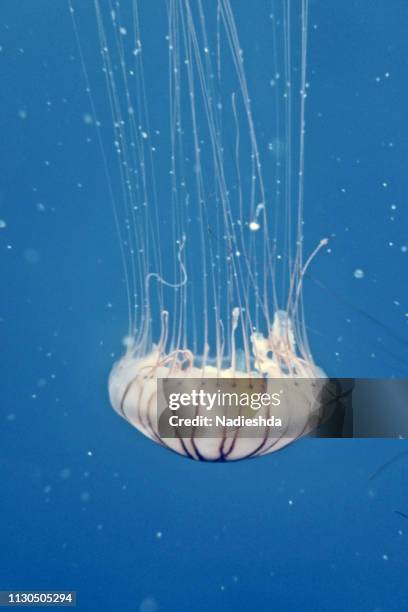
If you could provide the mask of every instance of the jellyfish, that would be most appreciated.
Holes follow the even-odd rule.
[[[109,10],[98,0],[94,1],[96,31],[105,91],[106,109],[98,110],[101,95],[95,95],[95,77],[86,58],[77,16],[78,7],[68,0],[94,121],[96,125],[121,254],[129,317],[124,355],[114,364],[108,383],[111,405],[123,418],[153,441],[181,455],[200,461],[230,461],[264,455],[282,448],[313,430],[320,415],[314,386],[327,376],[314,361],[307,336],[304,312],[303,279],[313,259],[328,242],[324,237],[310,253],[304,254],[304,180],[308,0],[277,0],[267,7],[262,24],[258,16],[249,33],[238,6],[232,6],[230,0],[168,0],[150,7],[143,3],[109,2]],[[291,385],[291,401],[282,409],[288,425],[276,435],[266,426],[258,430],[256,437],[247,437],[237,426],[228,437],[220,426],[213,437],[200,437],[198,429],[191,429],[189,436],[165,437],[159,427],[158,408],[163,383],[176,379],[182,390],[190,389],[191,379],[216,390],[220,380],[244,390],[259,380],[267,391],[276,380]],[[265,28],[266,50],[258,43],[257,26]],[[314,381],[295,392],[294,381]],[[246,46],[242,43],[241,29],[246,35]]]

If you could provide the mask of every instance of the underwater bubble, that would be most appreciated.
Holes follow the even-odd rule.
[[[88,491],[84,491],[80,494],[80,498],[81,502],[85,503],[89,502],[90,498],[90,495]]]
[[[67,467],[62,469],[59,474],[61,480],[66,480],[71,476],[71,472],[70,468]]]
[[[39,252],[34,249],[30,248],[28,248],[23,252],[23,256],[26,262],[30,264],[31,265],[35,265],[39,263],[40,261],[40,256]]]
[[[260,229],[260,225],[257,221],[253,221],[249,223],[249,229],[252,231],[258,231]]]
[[[151,597],[147,597],[142,600],[142,601],[139,607],[139,612],[157,612],[158,608],[158,605],[155,599]]]

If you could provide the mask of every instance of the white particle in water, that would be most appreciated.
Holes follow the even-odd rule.
[[[157,612],[158,608],[158,605],[155,599],[151,597],[145,597],[140,604],[139,608],[139,612]]]
[[[89,125],[93,123],[93,118],[91,114],[87,113],[83,115],[83,120],[85,124]]]
[[[364,272],[363,270],[358,268],[354,272],[354,276],[356,279],[360,279],[364,278]]]
[[[88,491],[84,491],[80,494],[80,498],[81,502],[85,503],[89,502],[90,498],[90,495]]]
[[[65,480],[69,479],[71,475],[71,472],[70,468],[67,467],[62,469],[59,474],[61,480]]]
[[[38,252],[35,249],[29,248],[24,251],[23,256],[26,262],[32,265],[34,265],[38,264],[40,260],[40,256]]]
[[[258,231],[260,229],[260,225],[257,221],[253,221],[249,223],[249,229],[252,231]]]

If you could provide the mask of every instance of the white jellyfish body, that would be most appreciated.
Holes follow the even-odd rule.
[[[323,407],[320,399],[326,376],[323,371],[297,354],[292,326],[285,311],[277,311],[268,339],[258,332],[251,336],[253,370],[237,370],[235,355],[231,355],[230,367],[219,368],[209,364],[195,365],[194,355],[188,350],[178,350],[166,355],[158,345],[148,355],[138,356],[131,349],[113,367],[109,380],[109,394],[113,408],[132,425],[152,440],[177,453],[196,460],[205,461],[231,461],[264,455],[278,450],[307,434],[318,425],[323,415]],[[160,414],[159,405],[166,405],[166,400],[158,396],[163,393],[163,386],[157,382],[169,378],[179,379],[179,393],[191,392],[190,380],[200,381],[200,386],[205,386],[207,392],[217,392],[219,380],[229,380],[223,389],[235,389],[235,381],[239,382],[241,392],[249,389],[254,380],[261,378],[265,383],[266,392],[278,378],[281,394],[286,392],[285,400],[279,408],[273,407],[273,416],[285,424],[276,435],[267,424],[258,428],[256,436],[248,436],[245,427],[236,427],[232,433],[224,427],[213,428],[210,438],[201,427],[192,429],[189,436],[181,434],[166,438],[160,430],[159,421]],[[197,417],[204,417],[208,414],[205,406],[198,406],[193,414]],[[261,410],[258,414],[266,419],[271,416],[271,406]],[[293,382],[297,380],[302,382],[298,387]],[[166,316],[163,324],[167,324]]]

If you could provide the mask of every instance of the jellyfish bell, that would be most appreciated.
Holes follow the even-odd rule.
[[[245,362],[251,364],[251,370],[237,368],[236,348],[232,349],[228,364],[222,367],[208,363],[205,358],[196,358],[188,348],[165,351],[163,340],[148,353],[138,347],[129,347],[124,356],[114,365],[109,378],[109,394],[113,408],[132,425],[152,440],[173,451],[190,458],[202,461],[231,461],[264,455],[278,450],[314,430],[323,418],[323,407],[321,394],[326,378],[324,372],[311,361],[301,357],[296,346],[292,324],[286,312],[277,310],[268,338],[256,331],[250,336],[251,354],[245,355]],[[273,415],[271,420],[271,405],[259,413],[263,420],[257,430],[248,437],[246,428],[232,419],[233,424],[237,426],[231,431],[222,419],[218,427],[212,427],[210,437],[200,425],[187,430],[176,428],[174,436],[168,438],[160,427],[160,406],[167,406],[168,398],[162,398],[167,379],[177,379],[177,393],[191,395],[192,389],[205,388],[205,392],[215,395],[221,386],[224,393],[236,392],[238,387],[241,394],[251,390],[255,381],[262,381],[263,393],[272,395],[278,379],[279,393],[285,394],[284,405],[273,408]],[[208,415],[206,406],[200,405],[192,411],[196,421],[199,425]],[[164,312],[162,316],[162,339],[167,337],[168,313]],[[238,309],[234,309],[231,333],[233,336],[237,325]],[[275,420],[280,422],[278,432],[272,432],[271,425],[275,425]],[[302,384],[297,387],[295,380],[300,380]],[[227,384],[218,384],[226,379]]]
[[[258,95],[251,99],[239,29],[230,0],[196,1],[170,0],[164,4],[166,26],[161,70],[159,37],[144,36],[141,16],[148,21],[145,32],[158,31],[162,24],[155,6],[149,17],[149,4],[115,2],[113,10],[105,11],[99,0],[94,2],[103,76],[107,92],[107,111],[112,119],[109,147],[98,114],[98,104],[82,45],[75,11],[85,9],[68,0],[78,43],[87,90],[99,138],[119,242],[128,301],[129,329],[125,353],[113,368],[109,378],[109,396],[115,410],[150,439],[182,455],[198,460],[225,461],[254,457],[276,451],[313,430],[321,415],[320,390],[327,377],[314,361],[307,338],[302,287],[307,267],[327,242],[323,239],[305,262],[303,252],[304,160],[308,0],[281,0],[265,6],[271,40],[266,53],[258,52],[259,61],[270,58],[271,86],[257,79]],[[272,396],[277,386],[288,398],[278,407],[263,406],[258,412],[259,422],[253,433],[237,424],[214,426],[209,436],[200,425],[170,432],[162,424],[168,390],[177,384],[181,393],[191,393],[197,385],[212,393],[239,388],[241,393],[255,387]],[[270,110],[271,126],[263,127],[264,112],[257,102],[258,97]],[[207,407],[197,406],[193,417],[208,417]],[[149,49],[154,58],[153,71],[145,70]],[[274,430],[269,422],[274,417],[282,424]],[[274,153],[266,160],[268,171],[264,173],[263,162],[268,151]],[[247,45],[256,51],[251,33]],[[246,408],[236,415],[245,420]]]

